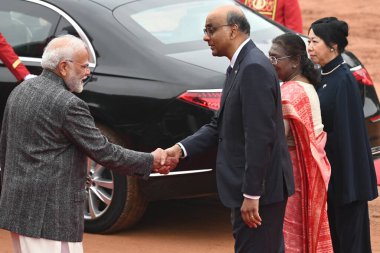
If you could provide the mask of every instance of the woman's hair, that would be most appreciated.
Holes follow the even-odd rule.
[[[309,29],[309,31],[312,29],[315,35],[319,37],[324,41],[326,45],[332,48],[333,44],[337,44],[339,54],[343,52],[348,43],[347,37],[349,29],[348,24],[344,21],[339,20],[335,17],[326,17],[318,20],[312,23]]]
[[[72,35],[65,35],[52,39],[45,48],[44,52],[42,56],[41,66],[45,69],[50,69],[52,70],[56,68],[61,61],[67,59],[71,59],[76,51],[86,47],[85,43],[80,39]]]
[[[299,59],[301,74],[308,79],[311,84],[316,88],[320,81],[320,75],[317,70],[314,66],[314,64],[308,57],[305,43],[300,36],[290,33],[285,33],[273,39],[272,43],[281,46],[284,50],[287,56],[291,56],[291,59],[295,59],[295,60]]]

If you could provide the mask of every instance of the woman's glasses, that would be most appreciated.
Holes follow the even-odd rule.
[[[277,65],[278,61],[281,60],[288,58],[292,57],[291,56],[277,57],[273,56],[269,56],[269,59],[273,65]]]

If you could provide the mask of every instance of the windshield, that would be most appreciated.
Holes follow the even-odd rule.
[[[135,35],[142,38],[146,38],[147,34],[153,37],[164,45],[183,43],[196,42],[202,41],[203,35],[203,30],[207,14],[218,6],[226,4],[240,5],[231,0],[205,0],[178,2],[160,0],[162,1],[147,1],[137,2],[126,4],[116,9],[114,13],[116,19],[128,29],[131,29],[132,25],[128,22],[134,22],[145,32],[141,33],[134,30]],[[255,43],[260,47],[260,44],[270,45],[272,39],[285,32],[280,28],[274,25],[252,11],[243,7],[242,8],[251,26],[251,36]],[[267,52],[267,48],[260,48],[265,52]],[[133,14],[130,9],[134,10]]]

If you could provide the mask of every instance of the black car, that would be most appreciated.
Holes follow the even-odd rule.
[[[210,10],[222,4],[241,4],[230,0],[82,0],[2,0],[0,7],[0,31],[8,40],[31,72],[38,75],[41,71],[40,62],[44,47],[51,38],[68,33],[82,38],[88,46],[91,55],[90,64],[92,74],[80,97],[87,102],[99,128],[110,140],[131,149],[150,152],[159,147],[168,147],[194,132],[209,120],[218,109],[225,69],[228,65],[228,59],[213,57],[206,43],[202,41],[205,18]],[[88,159],[87,208],[85,212],[85,229],[89,232],[112,232],[133,225],[142,217],[149,201],[210,195],[216,193],[214,173],[215,149],[190,161],[182,160],[178,168],[167,176],[154,174],[146,181],[117,174]],[[374,155],[379,154],[380,140],[380,108],[373,84],[366,70],[353,54],[346,52],[344,58],[358,79]],[[241,6],[251,24],[252,40],[267,53],[273,38],[289,30],[263,17],[251,10]],[[16,80],[4,65],[0,63],[0,112],[3,112],[7,97],[16,84]]]

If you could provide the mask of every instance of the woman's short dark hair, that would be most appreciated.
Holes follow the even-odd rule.
[[[348,29],[349,31],[348,25],[345,21],[339,20],[335,17],[326,17],[315,21],[310,25],[309,31],[312,29],[315,35],[321,38],[325,43],[327,45],[332,48],[333,44],[337,44],[339,53],[343,52],[348,43],[347,37],[348,35]]]
[[[320,81],[320,74],[314,66],[314,64],[308,57],[306,49],[306,45],[302,38],[298,35],[291,33],[285,33],[273,39],[272,43],[277,45],[281,47],[285,52],[286,56],[291,56],[291,59],[299,59],[301,74],[308,79],[311,84],[316,88]]]
[[[228,25],[232,25],[236,24],[239,28],[240,31],[246,34],[250,35],[250,25],[247,19],[244,14],[242,14],[236,11],[229,11],[227,15],[227,23]]]

